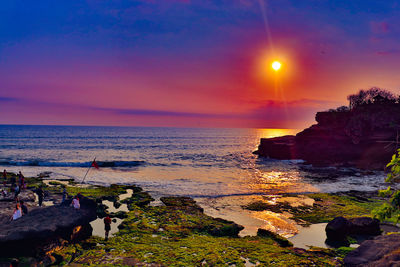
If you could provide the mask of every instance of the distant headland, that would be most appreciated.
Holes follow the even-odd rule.
[[[295,135],[291,135],[273,138],[262,138],[258,150],[253,152],[259,156],[277,159],[301,159],[316,166],[345,166],[366,169],[383,170],[399,146],[400,114],[400,97],[388,91],[375,87],[368,90],[361,90],[356,94],[348,96],[349,106],[344,106],[326,111],[317,113],[315,118],[317,123]]]

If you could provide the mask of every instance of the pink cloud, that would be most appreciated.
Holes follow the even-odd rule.
[[[373,34],[385,34],[389,32],[390,28],[388,23],[384,21],[376,22],[378,21],[371,21],[370,24],[370,29]]]

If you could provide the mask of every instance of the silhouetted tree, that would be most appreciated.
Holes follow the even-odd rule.
[[[350,95],[346,98],[349,100],[349,105],[350,109],[354,109],[356,107],[363,105],[371,104],[384,103],[395,103],[398,101],[399,97],[391,92],[377,87],[373,87],[367,90],[361,90],[356,94]]]

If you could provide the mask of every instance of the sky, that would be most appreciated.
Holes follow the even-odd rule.
[[[381,1],[359,0],[345,1],[311,0],[224,0],[218,1],[198,0],[149,0],[145,1],[61,0],[21,1],[2,1],[0,8],[0,124],[93,125],[133,126],[197,127],[304,128],[314,123],[315,113],[347,104],[347,95],[375,86],[400,94],[400,1]],[[269,67],[274,59],[282,62],[282,68],[276,72]]]

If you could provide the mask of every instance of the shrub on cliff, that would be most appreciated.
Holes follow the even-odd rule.
[[[379,191],[379,195],[383,197],[387,197],[389,200],[379,208],[373,211],[374,216],[381,220],[387,219],[391,218],[398,222],[400,221],[400,190],[393,190],[390,185],[387,189]],[[390,172],[385,180],[385,181],[389,183],[393,183],[400,182],[400,149],[398,149],[396,154],[394,154],[391,161],[387,165],[387,167],[390,167]]]

